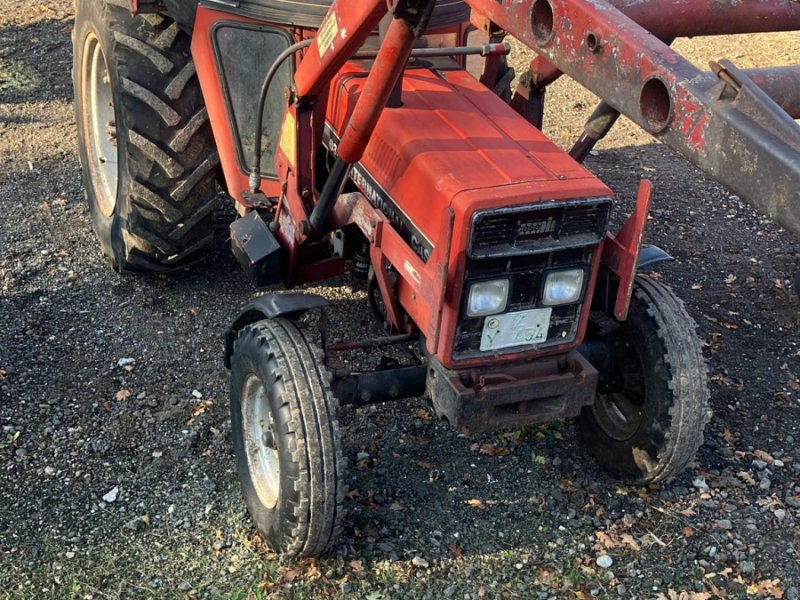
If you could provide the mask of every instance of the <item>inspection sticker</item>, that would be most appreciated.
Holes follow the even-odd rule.
[[[552,308],[542,308],[485,317],[480,346],[481,351],[495,350],[509,347],[536,344],[546,341],[550,324]]]
[[[280,138],[280,149],[289,161],[291,167],[295,168],[296,137],[295,132],[295,118],[291,111],[287,111],[283,125]]]
[[[331,48],[334,41],[339,32],[337,16],[335,12],[333,12],[319,30],[316,39],[320,57],[322,56]]]

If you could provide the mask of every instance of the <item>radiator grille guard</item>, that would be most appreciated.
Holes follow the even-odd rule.
[[[465,292],[462,300],[454,347],[454,359],[460,360],[481,356],[539,349],[575,341],[593,255],[606,232],[612,202],[609,198],[586,199],[475,212],[473,216],[464,287]],[[508,302],[502,314],[543,308],[542,295],[547,273],[567,269],[581,269],[585,272],[583,289],[577,303],[552,307],[546,340],[538,343],[511,347],[500,350],[481,351],[480,347],[485,321],[498,315],[471,318],[465,313],[470,284],[501,278],[509,278]]]

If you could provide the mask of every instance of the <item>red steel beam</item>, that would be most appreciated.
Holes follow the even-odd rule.
[[[334,0],[324,20],[315,37],[315,41],[308,49],[295,74],[295,83],[298,97],[303,98],[316,96],[326,91],[332,77],[362,44],[364,40],[377,26],[382,17],[387,13],[386,0],[362,0],[358,2],[349,2],[345,0]]]
[[[708,76],[605,0],[537,0],[525,2],[486,0],[466,0],[471,7],[529,46],[606,102],[795,234],[800,236],[800,127],[756,86],[732,65],[724,64],[718,78]]]
[[[748,77],[794,119],[800,119],[800,66],[779,67],[748,69],[742,70]],[[556,72],[559,76],[562,72],[541,56],[537,56],[531,64],[532,74],[531,83],[541,87],[545,87],[557,79]],[[708,71],[707,75],[711,77],[712,73]]]
[[[800,2],[783,0],[750,0],[746,2],[730,0],[609,0],[611,5],[661,40],[668,40],[686,37],[790,31],[800,30]],[[531,64],[532,83],[546,87],[561,75],[561,71],[544,57],[538,55]]]
[[[800,66],[781,67],[750,69],[742,70],[748,77],[794,119],[800,119]]]
[[[609,0],[609,3],[637,23],[661,39],[700,36],[800,30],[800,3],[794,0]]]

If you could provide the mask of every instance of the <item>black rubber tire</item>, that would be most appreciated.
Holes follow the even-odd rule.
[[[73,77],[79,153],[82,166],[84,187],[95,232],[105,253],[119,270],[166,271],[184,267],[200,258],[202,249],[212,241],[212,212],[220,200],[216,180],[219,161],[190,52],[190,37],[169,17],[158,14],[131,16],[128,0],[77,0],[73,42],[74,52]],[[117,165],[116,194],[100,185],[91,158],[97,154],[92,146],[89,106],[92,102],[91,85],[84,85],[84,63],[88,40],[96,40],[104,55],[113,101],[114,124],[109,125],[110,138],[116,137]]]
[[[288,558],[320,555],[340,534],[343,509],[345,463],[342,455],[337,414],[338,403],[330,388],[330,376],[324,365],[321,351],[310,343],[302,331],[293,322],[283,319],[262,320],[245,327],[237,337],[232,358],[230,382],[232,430],[238,473],[247,507],[259,531],[271,547]],[[259,379],[269,403],[269,413],[273,427],[272,442],[277,453],[279,471],[276,500],[273,507],[260,496],[251,471],[251,462],[246,449],[247,445],[245,416],[251,411],[243,404],[252,401],[242,396],[246,383],[253,375]]]
[[[619,439],[625,435],[612,436],[602,424],[603,415],[597,416],[603,404],[600,390],[594,406],[585,407],[577,420],[579,433],[591,453],[606,470],[627,483],[646,484],[669,480],[681,472],[693,459],[703,440],[703,432],[709,416],[708,403],[709,396],[706,369],[694,323],[681,302],[668,287],[643,275],[637,275],[628,317],[617,331],[617,345],[625,355],[616,362],[633,365],[634,374],[623,375],[619,385],[625,394],[634,399],[641,418],[633,422],[632,432],[627,439]],[[601,375],[600,389],[603,389],[603,371],[598,364]]]

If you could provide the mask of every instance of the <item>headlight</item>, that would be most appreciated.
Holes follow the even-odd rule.
[[[542,304],[545,306],[554,306],[575,303],[580,299],[582,291],[584,278],[584,270],[580,269],[569,270],[550,272],[547,276],[545,283]]]
[[[469,291],[467,307],[467,316],[472,317],[478,317],[496,314],[504,311],[506,307],[509,285],[509,279],[500,279],[496,280],[479,282],[472,284]]]

